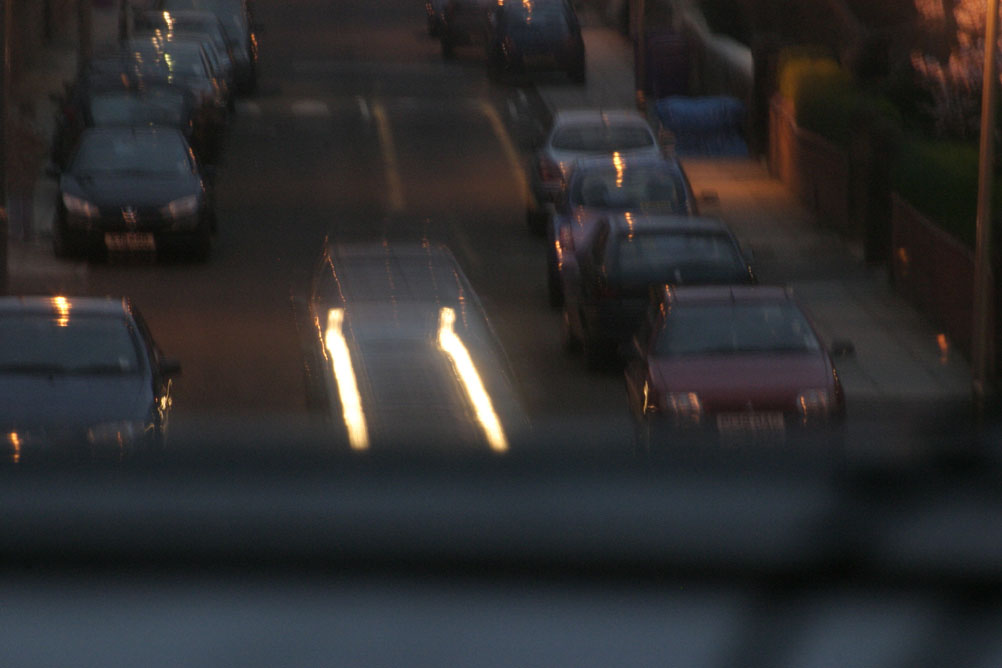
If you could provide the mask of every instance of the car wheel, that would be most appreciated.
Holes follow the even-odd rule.
[[[562,335],[561,339],[562,349],[567,353],[575,353],[581,350],[580,341],[574,333],[570,321],[570,317],[565,307],[562,316]]]
[[[450,60],[455,58],[455,51],[454,46],[451,40],[444,36],[441,39],[441,45],[442,55],[444,59],[450,59]]]
[[[564,305],[564,298],[560,281],[559,273],[555,266],[555,261],[551,259],[548,261],[547,274],[547,281],[548,299],[549,305],[553,308],[558,308]]]
[[[199,227],[190,248],[192,257],[197,261],[202,262],[208,260],[211,254],[212,244],[212,226],[208,221],[204,221]]]
[[[527,207],[526,214],[526,222],[528,230],[534,235],[541,236],[545,230],[545,223],[548,217],[543,213],[541,213],[538,209],[531,207]]]
[[[74,245],[72,240],[64,225],[57,221],[53,227],[53,233],[52,242],[54,255],[58,258],[71,258],[76,256],[80,253],[80,249]]]

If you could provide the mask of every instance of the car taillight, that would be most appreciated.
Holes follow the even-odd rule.
[[[573,237],[570,226],[565,225],[560,228],[558,238],[559,246],[562,252],[569,252],[574,250],[574,244]]]
[[[563,175],[559,164],[550,160],[545,158],[540,158],[538,165],[538,169],[539,177],[542,182],[561,182]]]

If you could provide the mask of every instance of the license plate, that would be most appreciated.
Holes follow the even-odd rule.
[[[757,434],[762,433],[781,434],[785,427],[782,412],[744,412],[742,413],[725,413],[717,415],[717,428],[721,433],[730,434]]]
[[[116,252],[128,252],[151,251],[155,251],[155,243],[153,233],[147,233],[127,232],[125,233],[106,233],[104,238],[106,247],[109,251]]]

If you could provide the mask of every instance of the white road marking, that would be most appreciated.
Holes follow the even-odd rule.
[[[236,102],[236,111],[238,115],[260,117],[262,114],[262,110],[259,103],[252,101],[246,101],[242,100]]]
[[[371,113],[376,122],[385,171],[387,185],[389,190],[389,204],[390,212],[395,213],[401,212],[405,207],[402,184],[400,178],[397,157],[391,128],[384,108],[381,103],[377,102],[372,105]]]
[[[357,103],[361,114],[364,119],[367,123],[371,121],[372,116],[368,105],[365,99],[361,96],[356,96]]]
[[[480,110],[487,118],[491,125],[493,130],[501,145],[507,159],[518,189],[520,201],[528,203],[530,198],[530,188],[525,174],[521,157],[510,137],[499,115],[490,103],[486,101],[481,101]]]
[[[315,118],[321,118],[331,116],[330,107],[323,101],[312,99],[302,99],[291,102],[291,110],[294,115],[302,117]]]

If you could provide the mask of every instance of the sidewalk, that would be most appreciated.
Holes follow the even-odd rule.
[[[58,189],[56,181],[44,173],[45,165],[41,164],[34,190],[31,228],[18,235],[12,234],[8,240],[8,291],[12,294],[65,292],[78,288],[86,278],[86,263],[61,260],[54,258],[51,247],[51,232]],[[51,96],[63,94],[66,84],[74,79],[78,65],[78,56],[76,47],[58,49],[44,49],[42,58],[25,78],[32,83],[28,93],[34,100],[36,128],[47,144],[51,141],[58,109]],[[112,3],[107,6],[94,5],[92,19],[92,53],[99,53],[114,47],[117,42],[118,28],[117,6]]]
[[[890,286],[885,268],[866,267],[859,248],[818,225],[781,182],[770,177],[766,165],[756,159],[685,159],[684,164],[696,193],[713,192],[718,201],[702,206],[702,213],[724,219],[753,254],[753,263],[762,282],[789,284],[814,317],[826,340],[847,339],[855,344],[856,355],[835,360],[849,401],[849,409],[878,413],[886,407],[906,404],[939,410],[966,410],[971,397],[971,376],[968,364],[931,325]],[[590,27],[583,29],[588,63],[588,85],[583,87],[548,81],[536,87],[548,110],[577,107],[635,108],[632,44],[623,35],[610,28]]]

